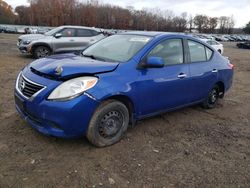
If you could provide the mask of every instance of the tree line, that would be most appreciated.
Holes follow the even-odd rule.
[[[136,10],[130,6],[124,8],[117,6],[106,4],[102,4],[97,0],[88,0],[84,2],[80,2],[76,0],[29,0],[30,6],[17,6],[13,12],[9,5],[2,0],[0,0],[0,23],[12,23],[26,25],[51,26],[70,25],[83,25],[85,26],[112,29],[137,30],[181,32],[189,32],[197,30],[201,33],[213,33],[217,32],[222,33],[233,33],[233,29],[235,25],[233,16],[229,17],[225,16],[219,17],[211,17],[204,15],[198,15],[194,16],[183,13],[180,15],[175,15],[171,10],[160,10],[159,8]]]
[[[5,2],[6,1],[0,0],[0,25],[1,23],[3,24],[14,23],[15,21],[15,16],[12,10],[12,7]]]
[[[243,30],[245,33],[250,34],[250,22],[248,22]]]

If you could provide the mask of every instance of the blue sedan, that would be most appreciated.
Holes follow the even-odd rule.
[[[33,128],[46,135],[68,138],[86,136],[91,143],[99,147],[111,145],[118,142],[125,133],[129,125],[144,118],[169,111],[196,104],[200,104],[205,108],[209,109],[215,107],[219,98],[223,98],[226,91],[231,87],[233,78],[233,66],[228,59],[222,56],[209,45],[187,35],[155,32],[129,32],[123,34],[113,35],[94,44],[83,51],[80,55],[70,54],[63,54],[37,60],[26,66],[19,74],[16,81],[15,98],[16,109]]]

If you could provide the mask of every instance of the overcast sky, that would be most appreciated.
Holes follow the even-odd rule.
[[[209,16],[213,16],[217,17],[222,16],[229,16],[233,15],[236,22],[236,27],[242,27],[246,25],[250,20],[250,0],[101,0],[101,2],[116,5],[122,6],[123,7],[132,6],[136,9],[150,8],[154,8],[156,7],[162,10],[172,10],[175,14],[179,15],[183,12],[188,12],[186,13],[191,14],[194,16],[197,14],[205,14]],[[28,5],[27,0],[4,0],[9,4],[14,7],[20,5]],[[85,0],[79,0],[82,1],[87,1]]]

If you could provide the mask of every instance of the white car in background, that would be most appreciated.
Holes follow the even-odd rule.
[[[18,27],[17,29],[17,33],[20,34],[25,34],[25,28],[23,27]]]
[[[206,43],[208,43],[210,45],[220,53],[223,54],[224,50],[223,44],[220,43],[214,40],[207,40]]]

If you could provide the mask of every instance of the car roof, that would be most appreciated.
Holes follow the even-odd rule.
[[[60,26],[62,28],[69,28],[82,29],[86,29],[99,31],[99,29],[97,28],[92,27],[78,26],[66,25]]]
[[[120,35],[136,35],[152,37],[181,37],[194,40],[195,41],[201,43],[206,46],[208,47],[208,43],[207,45],[206,41],[199,39],[189,35],[189,34],[184,33],[170,32],[165,32],[149,31],[128,31],[126,32],[122,32],[117,34]],[[208,40],[207,38],[206,40]]]
[[[120,34],[124,34],[124,35],[128,34],[135,35],[140,35],[144,36],[155,37],[164,35],[169,36],[177,36],[175,35],[183,36],[187,36],[186,34],[182,33],[165,32],[150,31],[130,31],[126,32],[118,33]]]

